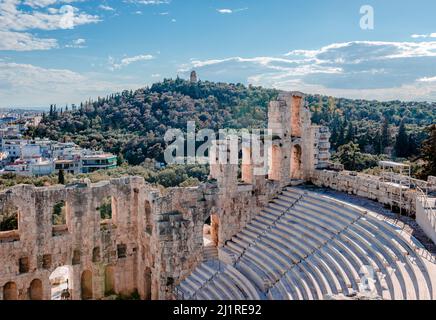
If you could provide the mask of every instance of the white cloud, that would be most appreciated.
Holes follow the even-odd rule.
[[[417,80],[419,82],[436,82],[436,76],[434,77],[424,77]]]
[[[420,38],[427,38],[427,35],[425,34],[412,34],[411,37],[415,39]]]
[[[37,50],[45,50],[58,47],[56,39],[40,39],[34,34],[35,30],[45,30],[71,29],[81,25],[100,22],[100,18],[96,15],[92,15],[82,12],[78,9],[66,3],[76,2],[81,0],[15,0],[0,0],[0,31],[7,37],[0,40],[2,50],[18,50],[22,51]],[[63,4],[58,8],[51,7],[44,9],[46,7],[54,4]],[[30,10],[23,10],[21,6],[23,4],[29,6]]]
[[[54,49],[58,47],[57,40],[55,39],[41,39],[36,37],[29,33],[18,32],[8,31],[4,31],[0,30],[0,51],[6,50],[19,51],[44,50]]]
[[[335,43],[316,50],[293,50],[285,55],[289,57],[302,57],[308,59],[317,59],[318,61],[333,62],[339,62],[342,60],[346,63],[360,63],[365,61],[411,57],[432,57],[436,56],[436,41],[430,42],[393,42],[371,41],[351,41],[353,42]]]
[[[229,9],[217,9],[218,12],[222,14],[229,14],[233,13],[233,10]]]
[[[112,57],[109,57],[109,69],[113,71],[113,70],[120,69],[134,63],[142,61],[148,61],[154,59],[153,55],[145,54],[143,55],[139,55],[131,57],[126,57],[122,59],[118,62]]]
[[[92,98],[123,90],[127,88],[134,88],[139,87],[137,83],[128,82],[124,79],[108,81],[100,79],[101,77],[96,74],[82,74],[63,69],[48,69],[28,64],[23,64],[0,62],[0,107],[28,107],[31,102],[31,106],[47,106],[53,102],[63,106],[67,103],[79,103],[87,99]]]
[[[282,56],[237,57],[204,60],[192,59],[189,64],[182,65],[179,71],[187,76],[190,70],[195,69],[205,78],[215,81],[240,82],[288,90],[298,90],[310,93],[320,93],[355,98],[375,98],[383,100],[400,98],[406,100],[431,100],[436,101],[436,79],[428,77],[428,74],[436,74],[436,42],[396,42],[355,41],[343,43],[335,43],[316,49],[308,50],[304,49],[294,50]]]
[[[98,6],[100,7],[99,8],[105,11],[114,11],[116,10],[112,7],[107,5],[102,4]]]
[[[67,48],[85,48],[86,40],[81,38],[74,40],[69,44],[66,45]]]
[[[131,3],[145,5],[155,5],[168,4],[172,1],[170,0],[124,0],[125,3]]]
[[[62,5],[59,9],[51,8],[46,12],[40,11],[30,11],[30,12],[19,10],[17,7],[17,1],[9,0],[0,3],[0,29],[3,30],[24,31],[32,29],[48,30],[67,29],[73,29],[74,27],[86,24],[95,23],[100,21],[99,17],[95,15],[91,15],[81,12],[76,8],[70,5]]]
[[[431,33],[429,34],[412,34],[411,37],[416,39],[421,38],[436,38],[436,33]]]
[[[66,3],[81,2],[85,0],[25,0],[24,3],[24,5],[31,6],[29,7],[35,8],[39,7],[40,8],[46,7],[52,5],[63,3]]]
[[[248,10],[248,8],[244,8],[232,9],[225,8],[221,9],[217,9],[217,13],[218,12],[222,14],[230,14],[239,12],[243,11]]]

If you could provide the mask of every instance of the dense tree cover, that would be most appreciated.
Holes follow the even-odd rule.
[[[415,156],[419,154],[419,146],[427,135],[424,130],[425,127],[436,122],[436,103],[390,101],[386,102],[327,97],[316,95],[308,95],[307,99],[313,113],[312,122],[329,126],[332,133],[331,143],[334,150],[338,150],[341,145],[351,142],[357,143],[363,152],[374,154],[386,154],[390,156],[395,156],[395,146],[400,126],[403,122],[404,130],[400,138],[408,141],[404,146],[404,153],[397,156],[406,158]]]
[[[372,168],[378,166],[379,161],[385,160],[385,156],[381,155],[377,155],[362,153],[360,149],[358,144],[351,142],[347,143],[347,144],[340,146],[337,152],[333,155],[332,160],[343,164],[346,170],[357,171],[361,171],[365,169]]]
[[[163,162],[163,152],[166,146],[163,136],[170,127],[185,130],[188,121],[195,121],[197,128],[208,128],[216,130],[223,128],[264,128],[267,124],[267,103],[276,97],[278,92],[275,90],[237,84],[216,83],[205,81],[194,83],[177,78],[176,80],[168,80],[134,91],[126,91],[93,101],[87,101],[78,106],[72,106],[59,109],[53,106],[37,128],[31,128],[29,134],[33,136],[46,137],[61,141],[73,141],[84,147],[104,150],[119,155],[118,164],[126,162],[132,165],[140,165],[147,159],[153,159]],[[339,152],[339,148],[352,142],[358,145],[359,153],[374,156],[385,154],[389,157],[413,158],[419,155],[421,142],[429,136],[423,128],[436,122],[436,103],[391,101],[387,102],[356,100],[315,95],[307,95],[306,99],[312,112],[313,123],[329,126],[332,133],[331,143],[333,151]],[[339,154],[337,159],[343,158]]]
[[[57,175],[53,175],[40,177],[30,177],[18,176],[12,173],[8,173],[0,175],[0,190],[6,189],[15,185],[22,184],[27,184],[34,185],[38,187],[48,186],[57,184],[58,179]]]
[[[73,175],[65,173],[64,178],[64,183],[68,184],[72,182],[76,179],[90,178],[91,182],[95,183],[113,178],[117,178],[125,176],[139,176],[144,178],[148,182],[157,186],[168,187],[182,187],[197,186],[200,182],[204,182],[208,180],[209,171],[209,167],[204,165],[173,165],[160,169],[155,169],[152,163],[146,161],[140,166],[131,166],[124,164],[116,168],[108,170],[101,170],[87,174]],[[5,174],[0,176],[0,190],[8,188],[18,184],[27,184],[34,185],[38,187],[46,186],[50,186],[58,184],[58,176],[54,174],[42,177],[28,177],[18,176],[14,174]]]
[[[187,122],[194,120],[198,129],[206,128],[217,130],[224,128],[261,128],[265,126],[267,103],[277,95],[276,90],[269,90],[256,87],[246,87],[241,84],[230,84],[205,82],[191,83],[180,79],[163,81],[152,86],[134,91],[126,91],[93,101],[86,102],[78,106],[62,109],[52,106],[48,115],[44,115],[43,119],[40,125],[30,131],[31,135],[63,141],[73,141],[84,147],[102,149],[122,156],[129,164],[136,165],[140,164],[147,158],[163,161],[163,152],[165,148],[164,135],[167,130],[171,128],[186,130]]]
[[[426,179],[429,175],[436,176],[436,124],[434,124],[425,129],[428,133],[428,138],[423,141],[421,151],[421,157],[420,155],[421,160],[424,160],[424,164],[420,173],[422,179]]]

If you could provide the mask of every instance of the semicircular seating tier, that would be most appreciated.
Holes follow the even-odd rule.
[[[362,294],[380,299],[395,300],[428,300],[436,298],[436,264],[428,256],[432,257],[414,237],[387,220],[384,216],[336,199],[323,194],[302,189],[288,187],[256,217],[221,249],[228,263],[204,262],[186,279],[176,289],[178,299],[219,300],[256,300],[261,299],[284,300],[317,300],[331,298],[337,296],[349,297]]]

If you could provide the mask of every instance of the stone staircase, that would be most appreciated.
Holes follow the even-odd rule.
[[[204,252],[203,261],[207,261],[218,260],[218,250],[216,246],[211,245],[209,246],[205,246],[204,248]]]
[[[220,250],[229,257],[230,264],[220,263],[220,267],[201,278],[197,275],[206,268],[202,265],[177,288],[185,298],[213,300],[232,299],[314,300],[319,300],[337,296],[349,297],[363,294],[389,300],[430,300],[436,298],[436,267],[433,262],[423,259],[419,253],[423,250],[418,241],[394,225],[387,222],[376,214],[342,201],[314,192],[288,187],[240,232]]]

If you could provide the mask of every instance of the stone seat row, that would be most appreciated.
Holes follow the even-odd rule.
[[[240,274],[240,280],[232,292],[227,268],[204,287],[204,279],[199,279],[202,270],[196,271],[180,285],[198,299],[238,299],[252,297],[286,300],[313,300],[323,299],[327,296],[341,294],[350,295],[363,290],[386,299],[431,299],[435,298],[434,273],[434,266],[422,260],[415,245],[416,240],[405,234],[389,223],[380,219],[374,214],[352,205],[321,194],[296,188],[285,188],[281,194],[275,199],[239,233],[221,249],[233,257],[232,264]]]

